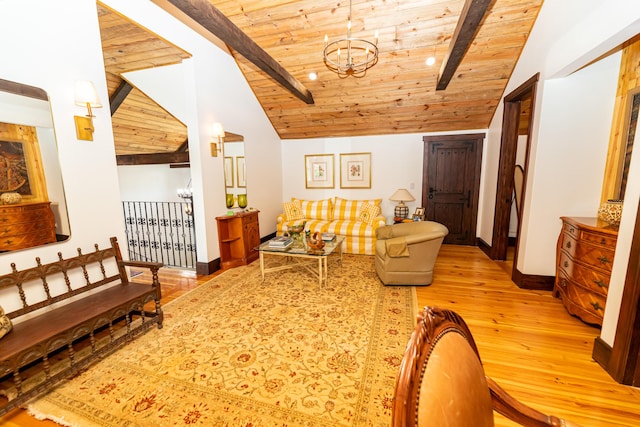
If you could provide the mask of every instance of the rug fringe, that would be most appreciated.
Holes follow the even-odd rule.
[[[71,421],[67,421],[64,417],[59,417],[51,414],[47,414],[41,411],[39,411],[32,407],[32,405],[27,405],[26,409],[28,413],[36,419],[41,421],[45,420],[49,420],[54,422],[65,427],[81,427],[81,424],[75,424]]]

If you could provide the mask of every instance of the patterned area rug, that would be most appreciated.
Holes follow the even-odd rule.
[[[230,270],[165,306],[164,329],[154,329],[30,405],[30,412],[66,425],[85,426],[379,426],[390,426],[391,404],[396,376],[405,346],[414,327],[417,305],[414,287],[384,287],[377,277],[371,256],[343,255],[342,267],[332,258],[329,263],[329,284],[321,289],[309,272],[291,270],[267,275],[263,284],[258,263]]]

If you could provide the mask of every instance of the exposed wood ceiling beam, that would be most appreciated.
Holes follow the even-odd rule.
[[[188,150],[188,139],[184,141],[176,150],[177,153],[187,152]]]
[[[189,163],[189,152],[173,152],[171,153],[136,154],[134,155],[116,155],[117,165],[141,165],[160,164],[183,163]]]
[[[461,62],[475,35],[489,7],[493,0],[466,0],[465,4],[458,22],[440,71],[436,87],[436,90],[442,90],[446,89],[450,81]]]
[[[118,86],[112,95],[109,100],[110,104],[111,115],[113,116],[118,109],[122,103],[126,98],[133,88],[127,81],[123,80],[119,86]]]
[[[152,0],[157,4],[190,27],[200,33],[196,27],[202,27],[253,63],[281,85],[307,104],[314,104],[313,96],[309,90],[257,44],[216,8],[206,0]]]

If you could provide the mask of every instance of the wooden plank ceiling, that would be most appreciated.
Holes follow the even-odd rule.
[[[121,74],[127,72],[179,63],[190,55],[142,27],[138,26],[119,14],[99,4],[97,5],[109,97],[113,99],[117,90],[125,82]],[[133,88],[112,114],[112,120],[116,155],[136,154],[167,153],[179,151],[187,139],[187,130],[186,126],[137,88]]]
[[[294,139],[402,133],[414,133],[487,128],[535,20],[543,0],[492,0],[470,46],[445,90],[435,90],[438,76],[466,0],[352,0],[352,36],[372,40],[377,29],[379,36],[380,57],[377,64],[362,78],[340,78],[324,66],[322,54],[325,33],[332,40],[345,36],[349,1],[323,0],[207,0],[279,63],[312,93],[314,104],[306,104],[237,52],[231,51],[245,77],[281,139]],[[133,67],[155,66],[178,62],[190,55],[145,30],[120,27],[126,19],[100,6],[100,20],[107,73],[114,76]],[[126,108],[130,95],[114,116],[114,134],[117,127],[116,150],[118,154],[142,153],[175,150],[187,137],[177,136],[167,127],[164,137],[137,131],[135,140],[124,139],[138,124],[127,127],[125,115],[138,115],[148,107],[131,102],[131,112]],[[109,94],[115,92],[118,83],[109,76]],[[435,56],[436,64],[430,67],[424,63],[428,56]],[[312,71],[318,73],[318,79],[312,82],[307,75]],[[142,62],[121,63],[126,58],[133,58]],[[169,113],[154,112],[161,118]],[[158,124],[151,127],[160,128],[165,125]]]

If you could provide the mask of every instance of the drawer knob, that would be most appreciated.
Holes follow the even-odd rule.
[[[607,284],[600,279],[596,280],[594,279],[593,281],[598,287],[603,288],[608,288]]]
[[[611,262],[605,255],[602,256],[597,258],[600,263],[605,265]]]
[[[568,261],[564,261],[564,264],[563,264],[566,269],[567,267],[568,269],[569,265]]]
[[[561,279],[560,284],[562,287],[566,288],[566,279],[562,278],[564,279]]]
[[[600,243],[603,245],[606,244],[606,239],[604,238],[602,238]]]
[[[566,247],[570,249],[572,246],[571,242],[567,242]]]
[[[592,302],[591,304],[594,308],[596,310],[603,310],[603,307],[597,302]]]

